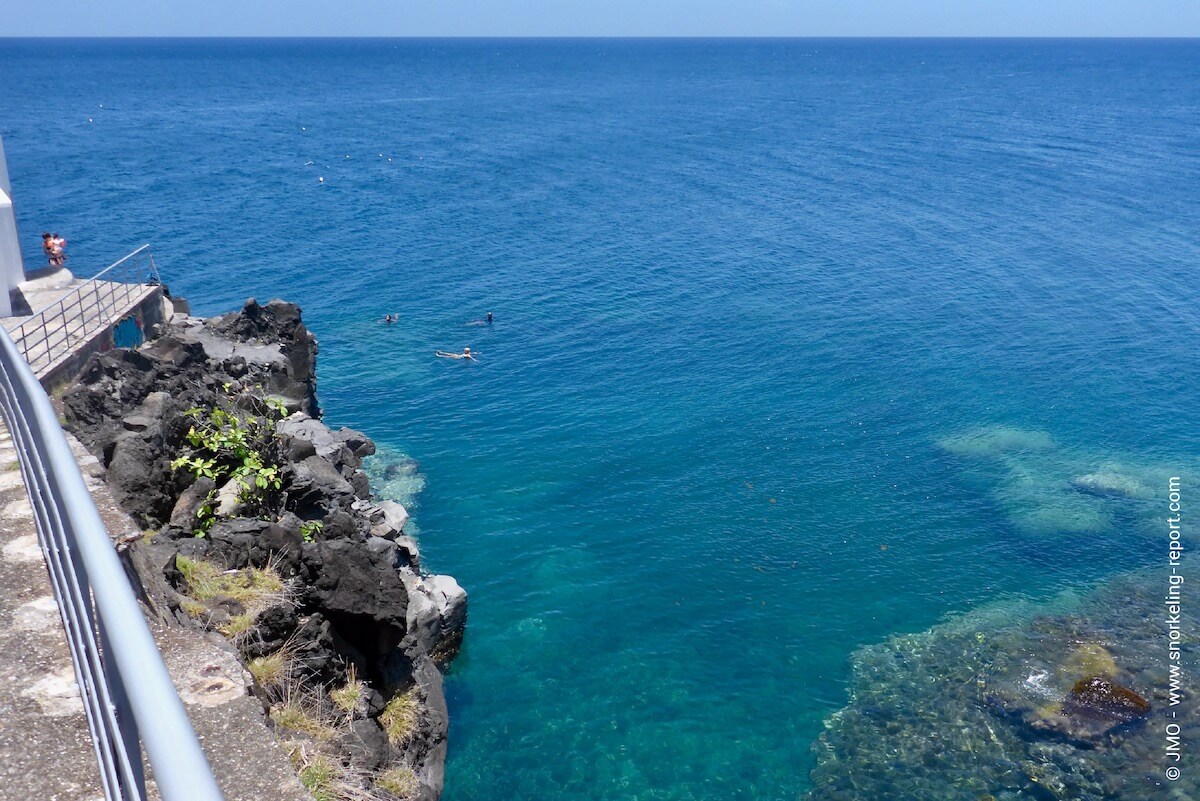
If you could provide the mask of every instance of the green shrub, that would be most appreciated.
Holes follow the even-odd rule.
[[[185,413],[193,421],[185,437],[186,451],[171,463],[172,470],[189,472],[195,479],[208,478],[219,486],[232,479],[239,486],[238,500],[265,511],[274,495],[282,486],[279,446],[274,424],[286,414],[281,404],[252,396],[262,408],[264,414],[258,415],[235,408],[232,404],[205,409],[193,408]],[[215,488],[198,508],[195,535],[204,537],[215,520],[214,503],[216,494]]]
[[[304,542],[314,542],[316,535],[323,530],[323,521],[309,521],[302,524],[300,532]]]

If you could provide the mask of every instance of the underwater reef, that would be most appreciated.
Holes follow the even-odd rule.
[[[1200,705],[1190,673],[1195,663],[1200,617],[1190,607],[1180,584],[1173,589],[1165,565],[1115,577],[1083,597],[1068,593],[1049,603],[1014,602],[994,605],[917,634],[901,635],[854,653],[850,703],[827,720],[826,729],[815,746],[817,760],[810,801],[881,801],[885,799],[921,799],[925,801],[1106,801],[1157,798],[1200,798],[1200,770],[1187,771],[1188,750],[1200,742]],[[1199,562],[1184,560],[1180,575],[1200,574]],[[1169,734],[1182,744],[1182,762],[1171,756]],[[1182,771],[1172,780],[1171,767]]]

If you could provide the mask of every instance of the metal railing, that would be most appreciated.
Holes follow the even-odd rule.
[[[34,513],[38,537],[66,632],[106,796],[109,801],[133,801],[147,798],[141,748],[145,751],[163,801],[219,801],[222,797],[116,552],[44,390],[9,336],[0,330],[0,408],[13,441]]]
[[[37,311],[11,331],[12,338],[36,374],[41,375],[60,358],[88,340],[125,313],[147,290],[147,284],[162,284],[150,248],[148,244],[140,247],[91,278],[71,288],[59,299]]]

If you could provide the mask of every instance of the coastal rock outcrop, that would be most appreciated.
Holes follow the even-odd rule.
[[[320,420],[315,375],[317,344],[293,303],[248,301],[241,312],[207,320],[185,317],[162,328],[144,347],[93,355],[60,400],[67,427],[99,458],[116,498],[148,533],[123,551],[144,600],[156,614],[179,625],[221,631],[239,648],[261,700],[302,777],[332,776],[333,786],[308,789],[325,797],[437,799],[441,792],[448,723],[440,668],[456,655],[466,623],[466,594],[452,577],[422,574],[418,544],[405,533],[409,513],[398,502],[374,499],[362,461],[376,452],[369,437],[350,429],[332,430]]]

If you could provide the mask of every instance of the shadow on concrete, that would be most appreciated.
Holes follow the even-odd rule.
[[[33,310],[23,292],[19,288],[10,291],[10,300],[12,311],[12,315],[15,317],[29,316],[33,314]]]

